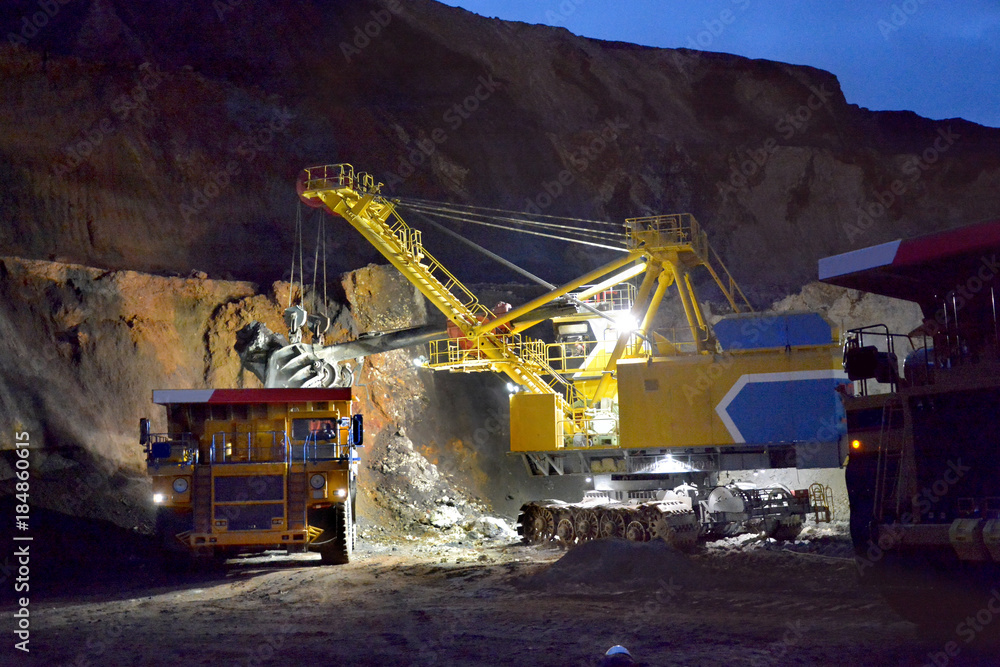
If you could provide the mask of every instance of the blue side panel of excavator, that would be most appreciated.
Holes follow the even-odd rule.
[[[717,339],[724,350],[755,349],[829,344],[832,340],[832,331],[828,322],[819,313],[797,313],[763,314],[752,313],[725,317],[713,326]]]

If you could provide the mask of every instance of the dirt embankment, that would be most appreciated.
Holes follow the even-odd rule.
[[[389,196],[417,197],[618,222],[629,216],[690,211],[703,222],[734,274],[762,301],[813,278],[817,258],[866,245],[1000,215],[1000,131],[957,120],[933,121],[908,112],[871,112],[846,100],[835,74],[803,66],[680,49],[657,49],[585,39],[558,28],[488,19],[429,0],[332,3],[319,0],[196,4],[168,8],[156,0],[74,0],[24,45],[0,44],[0,153],[3,157],[0,254],[148,271],[205,272],[268,284],[284,276],[294,237],[295,177],[308,165],[347,161],[385,183]],[[593,256],[547,240],[517,236],[467,228],[462,231],[549,280],[578,275],[581,264],[598,265]],[[330,225],[326,236],[336,272],[351,270],[378,257],[368,243],[344,225]],[[475,274],[464,279],[493,280],[494,268],[463,261],[464,248],[438,235],[427,246],[447,264]],[[32,0],[9,0],[2,33],[17,35],[39,6]],[[369,38],[374,13],[386,25]],[[262,246],[267,253],[240,252]]]

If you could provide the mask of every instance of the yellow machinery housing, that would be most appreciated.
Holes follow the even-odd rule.
[[[349,222],[452,322],[452,336],[430,343],[427,367],[466,372],[493,370],[511,379],[511,450],[522,454],[534,474],[641,473],[676,465],[680,471],[715,471],[732,468],[839,466],[845,455],[841,406],[833,387],[847,380],[842,371],[838,333],[817,314],[755,315],[742,292],[708,243],[706,233],[690,213],[627,219],[622,257],[514,309],[492,312],[422,247],[421,233],[407,225],[370,175],[343,164],[306,169],[298,184],[301,198],[312,206],[323,205]],[[696,269],[707,271],[736,315],[710,327],[694,289],[690,273]],[[656,331],[653,326],[656,314],[670,287],[675,289],[688,324],[680,331]],[[550,318],[558,335],[555,344],[527,338],[520,332]],[[581,307],[575,314],[548,317],[543,310],[567,299]]]

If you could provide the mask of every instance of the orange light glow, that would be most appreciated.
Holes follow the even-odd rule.
[[[858,440],[853,440],[851,444],[853,450],[858,450],[861,448],[861,442]]]

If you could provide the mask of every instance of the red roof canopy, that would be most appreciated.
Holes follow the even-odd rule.
[[[205,389],[154,390],[153,395],[153,402],[161,405],[174,404],[244,404],[291,403],[327,401],[349,401],[352,397],[352,390],[348,388],[267,388],[263,389]]]
[[[972,279],[991,280],[997,276],[997,256],[1000,252],[1000,219],[966,226],[904,240],[898,240],[822,259],[819,263],[819,280],[832,284],[917,302],[924,302],[941,297]]]

